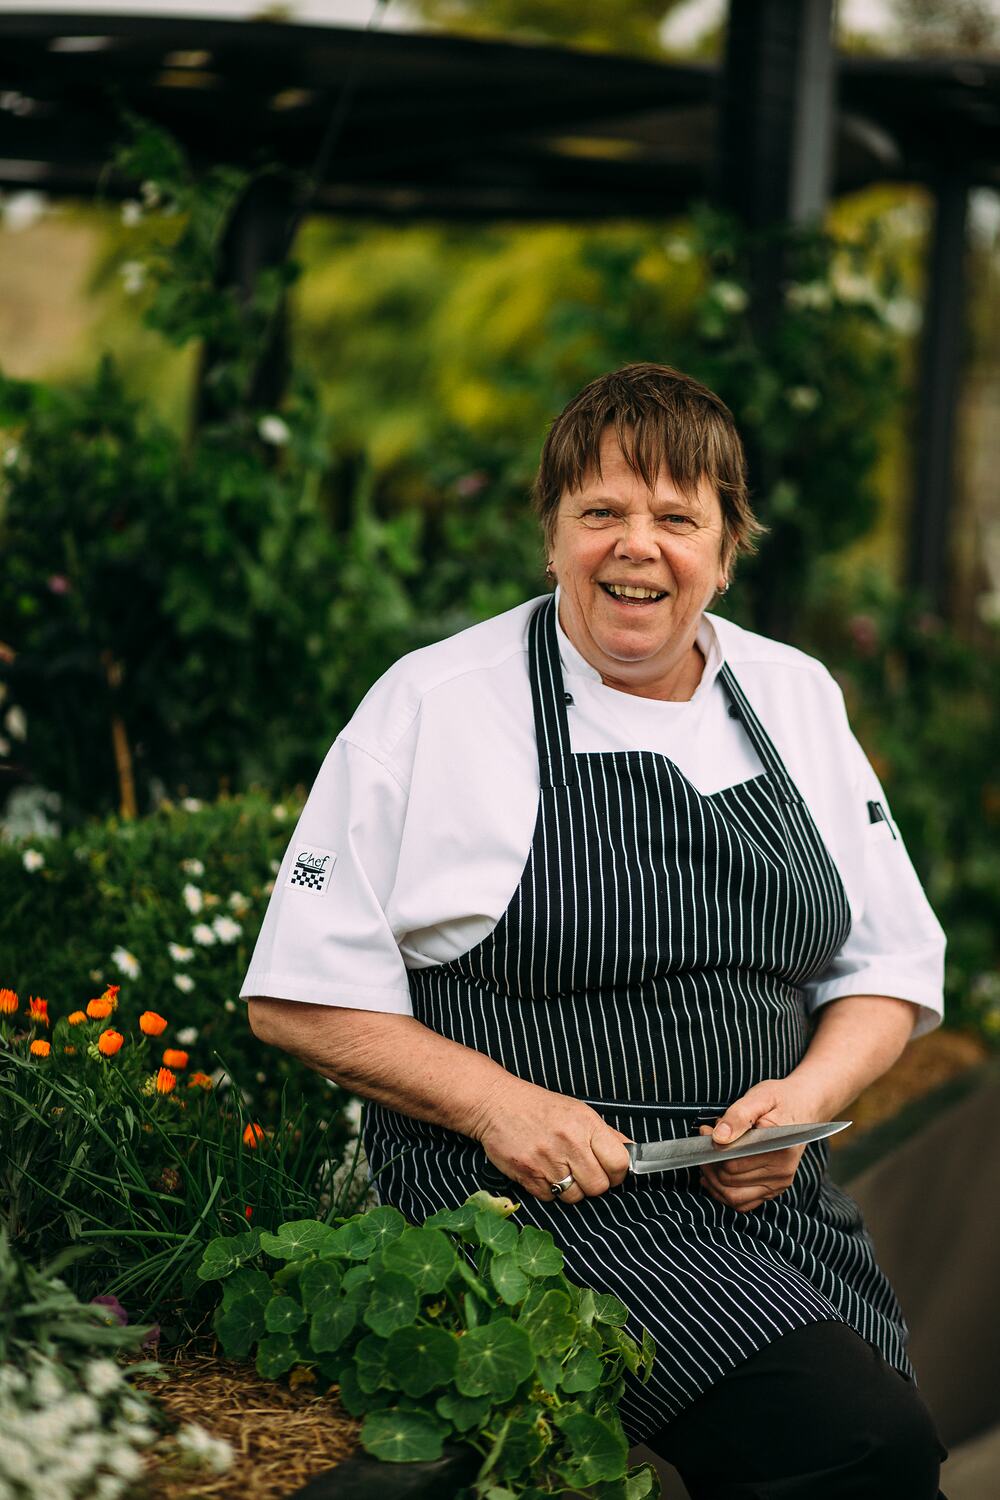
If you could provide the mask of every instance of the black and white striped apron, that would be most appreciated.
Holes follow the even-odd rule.
[[[529,662],[540,768],[540,800],[532,844],[518,888],[494,930],[464,956],[409,973],[414,1013],[427,1027],[491,1057],[518,1077],[588,1102],[612,1125],[637,1141],[687,1136],[763,1079],[785,1077],[802,1059],[811,1036],[801,986],[837,954],[851,927],[843,884],[804,802],[731,670],[723,663],[719,677],[764,769],[759,776],[703,797],[667,757],[651,751],[572,754],[551,598],[539,606],[530,623]],[[617,1294],[630,1310],[629,1331],[650,1330],[657,1348],[652,1377],[644,1387],[630,1377],[620,1410],[631,1441],[651,1435],[740,1362],[791,1329],[824,1320],[847,1322],[910,1380],[906,1324],[892,1288],[878,1265],[859,1208],[828,1176],[828,1142],[809,1144],[790,1188],[749,1213],[729,1209],[703,1191],[696,1169],[637,1177],[576,1205],[541,1202],[497,1175],[478,1142],[374,1104],[366,1110],[365,1145],[380,1197],[416,1222],[484,1186],[517,1195],[520,1220],[549,1229],[564,1252],[567,1274],[579,1283]]]

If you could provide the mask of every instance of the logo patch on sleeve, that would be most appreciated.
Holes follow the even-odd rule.
[[[327,889],[337,856],[334,852],[312,846],[298,845],[296,849],[294,864],[285,885],[291,887],[298,887],[322,894]]]

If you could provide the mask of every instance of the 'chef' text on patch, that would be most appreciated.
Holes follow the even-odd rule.
[[[297,846],[293,865],[285,885],[321,893],[327,889],[337,856],[334,852],[312,846]]]

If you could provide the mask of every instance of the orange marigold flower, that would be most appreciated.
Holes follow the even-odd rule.
[[[32,1022],[49,1026],[48,1004],[47,1000],[40,997],[29,997],[29,1017]]]
[[[262,1127],[256,1123],[250,1123],[245,1128],[242,1138],[245,1145],[251,1149],[257,1149],[260,1142],[264,1139],[265,1133]]]
[[[151,1036],[159,1036],[166,1028],[168,1023],[163,1017],[153,1011],[145,1011],[140,1015],[139,1022],[140,1028],[144,1034]]]
[[[187,1083],[188,1088],[196,1087],[200,1087],[205,1090],[210,1090],[213,1086],[211,1077],[202,1071],[196,1071],[189,1076]]]
[[[100,1036],[98,1040],[98,1046],[101,1053],[105,1056],[111,1057],[119,1051],[123,1044],[124,1038],[122,1034],[113,1029],[106,1029]]]
[[[64,1054],[71,1056],[75,1056],[77,1051],[76,1047],[71,1045],[67,1045],[63,1047]]]
[[[179,1049],[166,1049],[163,1055],[163,1062],[167,1067],[181,1071],[187,1067],[189,1055],[187,1052]]]
[[[113,1006],[117,1004],[117,998],[120,992],[120,985],[108,985],[105,990],[102,997],[111,1001]]]
[[[69,1015],[67,1019],[69,1025],[76,1026],[85,1023],[87,1019],[86,1013],[81,1010],[77,1010]]]
[[[48,1057],[51,1050],[51,1045],[48,1041],[42,1040],[33,1040],[30,1045],[30,1053],[38,1057]]]
[[[90,999],[87,1005],[86,1010],[87,1016],[93,1019],[105,1019],[109,1017],[113,1008],[112,1003],[103,997]]]
[[[172,1092],[176,1086],[177,1081],[175,1074],[165,1067],[161,1067],[156,1074],[156,1092],[166,1094]]]
[[[4,988],[0,990],[0,1014],[11,1014],[17,1011],[19,1004],[19,999],[17,994],[10,989]]]

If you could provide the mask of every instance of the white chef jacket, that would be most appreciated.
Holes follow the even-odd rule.
[[[472,949],[497,924],[519,884],[531,844],[539,797],[538,765],[528,670],[527,627],[538,598],[402,658],[376,682],[323,760],[281,865],[240,996],[262,996],[412,1015],[406,970],[444,963]],[[706,613],[697,632],[706,667],[691,700],[671,703],[610,689],[557,626],[573,752],[644,750],[666,755],[704,796],[760,774],[762,766],[717,677],[725,658],[802,793],[844,883],[852,914],[851,934],[828,968],[802,987],[808,1012],[841,995],[868,994],[902,998],[918,1005],[914,1037],[936,1028],[943,1017],[944,934],[926,899],[873,769],[850,729],[841,691],[826,668],[803,652]],[[868,802],[880,802],[886,818],[871,823]]]

